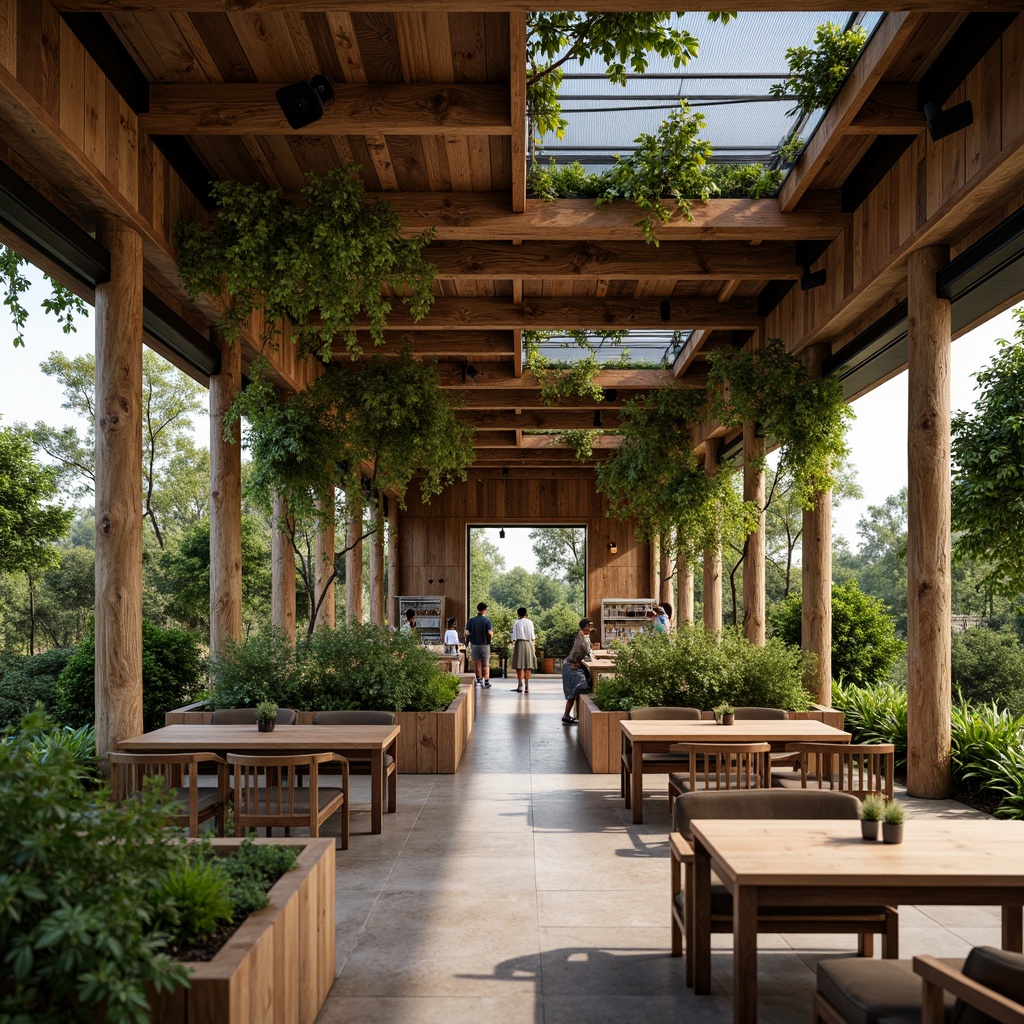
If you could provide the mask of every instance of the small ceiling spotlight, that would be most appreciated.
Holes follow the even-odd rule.
[[[607,547],[610,554],[617,554],[618,550],[617,543],[613,540],[608,543]]]
[[[510,471],[509,467],[502,467],[502,479],[508,479]]]
[[[970,126],[973,122],[973,110],[971,101],[966,101],[943,111],[940,104],[936,102],[926,102],[923,106],[923,110],[929,132],[933,141],[938,141]]]
[[[671,318],[671,303],[667,298],[660,301],[660,317],[663,322],[668,322]]]
[[[308,81],[301,81],[283,87],[275,92],[275,96],[291,128],[300,129],[315,122],[323,117],[325,107],[333,101],[334,89],[328,78],[321,74],[316,74]]]
[[[610,402],[615,402],[617,399],[617,390],[613,388],[605,388],[603,391],[603,400]]]
[[[503,527],[499,529],[499,539],[505,539],[505,531]]]

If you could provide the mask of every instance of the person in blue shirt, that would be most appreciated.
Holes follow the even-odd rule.
[[[490,689],[489,670],[491,651],[491,640],[493,636],[493,625],[484,613],[488,607],[484,601],[477,604],[477,615],[467,621],[465,632],[470,649],[470,656],[474,666],[476,684]]]

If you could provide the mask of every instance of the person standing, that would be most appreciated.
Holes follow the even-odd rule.
[[[416,611],[412,608],[408,608],[405,613],[406,622],[402,624],[401,629],[402,632],[409,632],[416,633]]]
[[[459,655],[459,635],[456,628],[456,621],[455,617],[448,617],[446,625],[446,631],[444,635],[444,648],[445,654],[454,655]]]
[[[476,684],[490,689],[489,668],[491,652],[491,640],[493,636],[493,625],[484,613],[488,607],[484,601],[477,604],[477,615],[467,621],[465,632],[470,649],[470,656],[473,662],[475,674]]]
[[[578,718],[572,712],[580,694],[591,691],[591,680],[583,662],[590,660],[592,653],[592,647],[589,635],[589,628],[592,624],[591,620],[585,618],[579,621],[579,633],[576,637],[568,657],[563,662],[562,671],[563,693],[566,699],[565,709],[561,720],[564,725],[577,724]]]
[[[663,606],[659,604],[654,606],[654,615],[653,624],[655,629],[663,633],[667,633],[669,629],[669,620],[667,615]]]
[[[513,626],[512,633],[513,646],[512,665],[516,672],[517,680],[517,687],[514,692],[524,692],[529,695],[529,685],[531,672],[537,669],[537,662],[535,646],[536,635],[534,625],[528,617],[526,607],[518,607],[517,612],[517,619]]]

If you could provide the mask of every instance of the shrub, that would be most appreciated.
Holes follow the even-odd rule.
[[[895,747],[895,759],[898,766],[905,767],[907,754],[907,693],[905,688],[889,681],[861,687],[834,683],[832,690],[833,707],[843,712],[845,727],[851,733],[854,743],[893,743]]]
[[[230,883],[227,875],[216,863],[192,855],[184,858],[155,881],[153,899],[155,908],[154,926],[168,934],[170,945],[178,946],[193,942],[200,937],[214,933],[222,922],[232,921],[235,909],[230,897]]]
[[[894,623],[881,601],[863,593],[854,579],[840,585],[832,584],[832,674],[837,679],[862,685],[884,679],[906,646],[897,636]],[[800,594],[792,594],[772,611],[771,618],[773,633],[789,644],[800,646],[802,639],[802,611]]]
[[[212,690],[207,703],[207,709],[253,707],[263,701],[272,700],[280,706],[297,708],[303,706],[299,693],[299,673],[294,647],[285,632],[277,628],[267,628],[259,631],[243,641],[227,640],[219,657],[210,662]]]
[[[163,830],[169,821],[169,799],[157,791],[148,792],[138,801],[116,808],[105,790],[89,792],[76,777],[70,750],[57,746],[48,758],[36,759],[29,754],[34,738],[51,728],[41,714],[24,719],[21,732],[0,745],[0,880],[0,956],[5,976],[0,992],[0,1019],[55,1024],[95,1021],[101,1017],[112,1024],[143,1024],[149,1020],[146,986],[166,989],[186,982],[186,971],[163,954],[164,936],[152,930],[151,881],[165,874],[179,857],[181,847],[166,842]]]
[[[202,696],[204,664],[196,637],[182,630],[161,628],[147,621],[142,622],[142,658],[143,724],[147,731],[163,726],[166,712]],[[93,723],[95,715],[95,637],[93,633],[77,647],[58,677],[55,712],[58,719],[67,725],[78,726]]]
[[[958,690],[962,700],[970,704],[985,704],[994,703],[1016,715],[1024,714],[1024,652],[1014,630],[1008,626],[998,630],[977,626],[953,635],[951,653],[952,683],[954,695]]]
[[[294,867],[300,848],[287,846],[255,845],[250,838],[244,841],[233,856],[215,858],[214,862],[228,880],[230,896],[234,909],[233,919],[239,922],[251,913],[268,905],[267,892],[284,873]],[[205,847],[207,857],[215,857],[211,848]]]
[[[615,676],[602,683],[594,699],[602,710],[626,710],[641,706],[690,706],[708,710],[721,702],[739,706],[766,706],[805,711],[812,699],[802,683],[807,665],[806,655],[774,638],[762,648],[750,643],[737,631],[730,630],[717,637],[698,626],[685,624],[669,635],[655,630],[643,630],[618,652]]]
[[[538,633],[542,638],[545,656],[557,659],[566,657],[571,649],[576,636],[579,632],[579,621],[583,616],[572,609],[564,600],[543,612],[537,622]]]
[[[47,712],[52,712],[56,701],[56,680],[73,653],[74,648],[57,648],[23,660],[14,668],[7,672],[0,681],[0,730],[9,726],[17,725],[25,715],[32,711],[37,703],[41,703]]]
[[[74,729],[69,726],[54,726],[50,729],[35,732],[28,747],[28,756],[36,762],[45,763],[58,759],[77,780],[89,784],[94,783],[98,777],[98,762],[96,732],[91,724]]]

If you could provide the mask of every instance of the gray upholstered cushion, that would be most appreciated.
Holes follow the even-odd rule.
[[[1024,1006],[1024,954],[1002,950],[992,947],[976,947],[970,952],[962,971],[967,977]],[[991,1024],[992,1018],[958,999],[955,1005],[953,1024]]]
[[[628,714],[629,720],[700,720],[701,714],[700,709],[670,706],[657,707],[633,708]]]
[[[325,711],[316,713],[313,720],[313,724],[318,725],[394,725],[396,721],[396,713],[388,711]]]
[[[738,721],[741,720],[786,720],[789,714],[784,709],[757,707],[736,707],[734,710],[734,719]]]
[[[848,1024],[920,1024],[922,995],[922,979],[915,974],[910,960],[878,960],[857,957],[821,960],[817,968],[817,990],[838,1012]],[[946,1001],[946,1020],[951,1021],[954,1001],[949,997]],[[961,960],[944,960],[959,970]]]
[[[690,821],[702,818],[748,819],[796,819],[819,820],[859,818],[860,802],[855,796],[830,791],[762,789],[686,793],[676,798],[673,809],[673,828],[688,838],[692,835]]]

